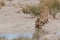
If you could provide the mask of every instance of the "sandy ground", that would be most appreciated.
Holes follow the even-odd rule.
[[[4,8],[0,9],[0,33],[18,33],[27,32],[32,32],[34,29],[34,18],[31,18],[30,15],[22,14],[24,13],[20,14],[16,12],[18,10],[12,7],[2,7]],[[29,31],[29,30],[30,30],[31,31]]]
[[[32,4],[39,3],[39,1],[35,0],[15,0],[9,1],[5,0],[5,4],[7,4],[1,8],[3,9],[0,9],[0,33],[23,33],[28,32],[32,33],[34,30],[34,28],[35,18],[32,18],[30,14],[25,14],[21,12],[21,10],[22,8],[20,7],[25,7],[26,3],[27,5],[30,4],[28,5]],[[19,14],[18,12],[19,10]],[[36,5],[37,5],[38,4],[36,4]],[[12,6],[13,5],[15,6]]]

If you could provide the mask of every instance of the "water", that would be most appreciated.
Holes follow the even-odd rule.
[[[0,34],[1,38],[2,37],[4,36],[10,40],[14,39],[12,38],[23,37],[32,38],[33,34],[31,33],[24,33],[20,34]]]

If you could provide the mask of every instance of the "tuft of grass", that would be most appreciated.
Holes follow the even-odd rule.
[[[50,10],[50,15],[52,15],[55,19],[55,15],[59,12],[60,12],[60,4],[57,3],[51,7]]]
[[[25,9],[24,7],[22,11],[24,12],[22,13],[30,14],[34,14],[34,16],[38,15],[40,11],[40,8],[38,4],[38,6],[34,5],[29,5],[31,6],[27,5]]]
[[[1,0],[0,3],[0,10],[4,5],[5,7],[5,1]]]

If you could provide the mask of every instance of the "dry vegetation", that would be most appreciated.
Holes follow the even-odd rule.
[[[5,7],[5,0],[0,0],[0,7],[1,9],[4,5]]]
[[[27,14],[33,14],[34,16],[39,15],[40,11],[40,8],[38,4],[38,6],[34,5],[27,5],[26,8],[23,8],[22,11]]]
[[[56,13],[60,12],[60,5],[59,0],[52,0],[54,1],[50,0],[40,0],[40,4],[36,6],[37,5],[28,5],[24,8],[21,10],[25,13],[29,13],[30,15],[30,13],[35,15],[35,16],[40,14],[41,8],[46,5],[49,7],[49,11],[51,12],[48,13],[54,17],[55,17]]]

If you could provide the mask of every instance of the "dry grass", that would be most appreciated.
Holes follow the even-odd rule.
[[[29,7],[27,4],[26,8],[23,8],[22,12],[23,10],[23,13],[29,14],[33,14],[35,16],[39,14],[40,12],[40,8],[38,4],[38,6],[34,5],[30,5]]]
[[[5,7],[5,1],[4,0],[0,0],[0,10],[4,5]]]
[[[40,14],[40,10],[41,6],[42,6],[46,5],[46,1],[49,3],[47,4],[49,8],[50,12],[50,15],[54,16],[53,17],[57,14],[56,13],[60,12],[60,5],[57,0],[57,2],[54,1],[56,0],[51,1],[53,0],[45,0],[47,1],[43,0],[42,0],[40,4],[38,6],[34,5],[28,5],[24,8],[23,9],[22,11],[27,14],[29,13],[30,14],[34,14],[35,16]]]

